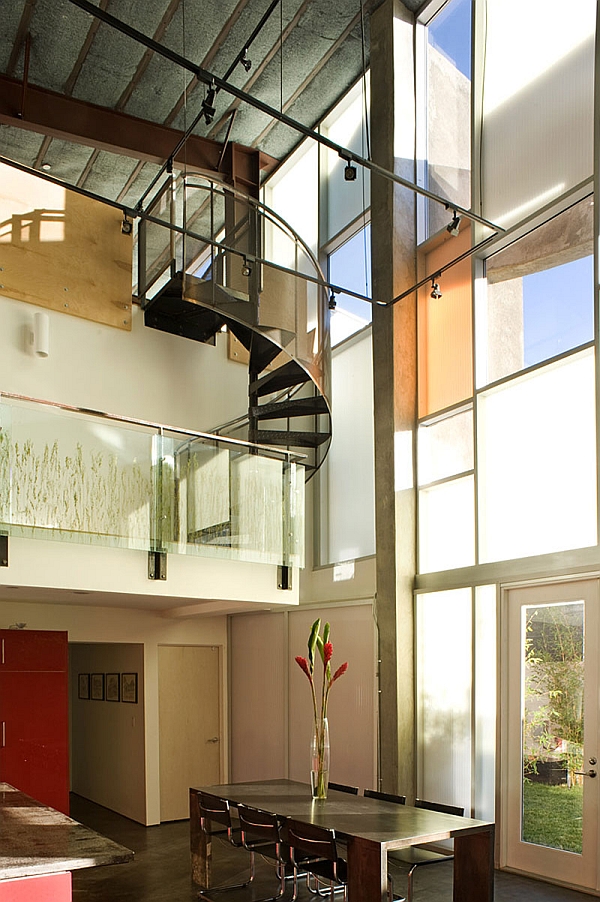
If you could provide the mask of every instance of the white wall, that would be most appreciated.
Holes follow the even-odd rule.
[[[146,819],[145,742],[144,709],[144,646],[140,643],[69,643],[71,791],[143,824]],[[80,673],[108,673],[138,673],[138,702],[134,703],[78,698],[78,677]]]
[[[44,629],[67,630],[70,643],[131,643],[144,645],[143,683],[144,687],[145,753],[145,790],[146,824],[160,823],[158,684],[158,645],[213,645],[222,648],[223,672],[227,673],[227,622],[224,616],[172,621],[155,612],[79,605],[31,603],[23,590],[23,602],[0,601],[0,628],[6,628],[17,622],[25,622],[30,629]],[[222,772],[228,775],[227,694],[225,690],[222,694],[223,706],[221,721],[224,726],[222,749]]]

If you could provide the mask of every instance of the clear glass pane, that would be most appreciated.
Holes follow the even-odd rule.
[[[590,349],[540,369],[480,395],[478,421],[480,558],[481,562],[516,558],[596,544],[596,464],[594,351]]]
[[[583,770],[584,723],[583,718],[584,657],[584,602],[575,602],[524,607],[522,614],[522,753],[523,775],[522,812],[522,841],[578,853],[582,852],[583,778],[578,772]]]
[[[473,412],[470,408],[447,416],[433,422],[420,424],[418,431],[418,472],[419,486],[473,469],[474,463],[473,434]]]
[[[593,219],[593,202],[589,197],[489,259],[486,266],[487,286],[485,301],[481,297],[477,309],[478,331],[477,364],[479,386],[495,381],[591,341],[594,333]]]
[[[474,524],[474,479],[472,475],[419,490],[419,572],[431,572],[471,565],[475,563]]]
[[[450,199],[466,209],[470,207],[471,34],[472,0],[450,0],[427,26],[427,120],[426,187],[436,194]],[[434,234],[447,225],[451,217],[441,204],[428,201],[428,235]]]
[[[472,600],[470,588],[417,596],[417,717],[420,739],[419,771],[417,777],[417,792],[421,797],[463,806],[467,814],[471,808],[471,709],[472,671]]]
[[[496,597],[496,585],[475,587],[475,660],[474,664],[475,682],[474,702],[475,708],[475,728],[474,741],[475,745],[474,774],[474,817],[486,820],[495,821],[497,692],[496,678],[497,674]]]
[[[370,224],[363,228],[328,256],[329,282],[371,297],[371,231]],[[369,303],[343,293],[335,294],[336,306],[330,317],[331,342],[333,346],[359,331],[372,321],[372,309]]]

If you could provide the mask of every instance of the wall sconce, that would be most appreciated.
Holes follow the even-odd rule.
[[[32,338],[33,350],[36,357],[45,358],[49,357],[49,317],[47,313],[43,312],[35,312],[33,320],[33,327]]]

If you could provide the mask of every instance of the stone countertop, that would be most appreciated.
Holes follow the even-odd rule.
[[[63,814],[38,802],[6,783],[0,782],[0,880],[47,874],[111,864],[124,863],[133,859],[133,852]]]

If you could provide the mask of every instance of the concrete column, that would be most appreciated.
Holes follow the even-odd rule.
[[[416,405],[416,296],[412,296],[391,307],[373,307],[376,534],[377,562],[377,610],[380,650],[380,773],[383,789],[413,796],[415,785],[413,656],[413,587],[416,551],[414,465]],[[397,0],[386,0],[371,16],[371,146],[373,161],[409,180],[415,182],[415,128],[413,15]],[[372,261],[374,298],[390,299],[416,282],[415,213],[415,193],[374,175],[372,179]]]

